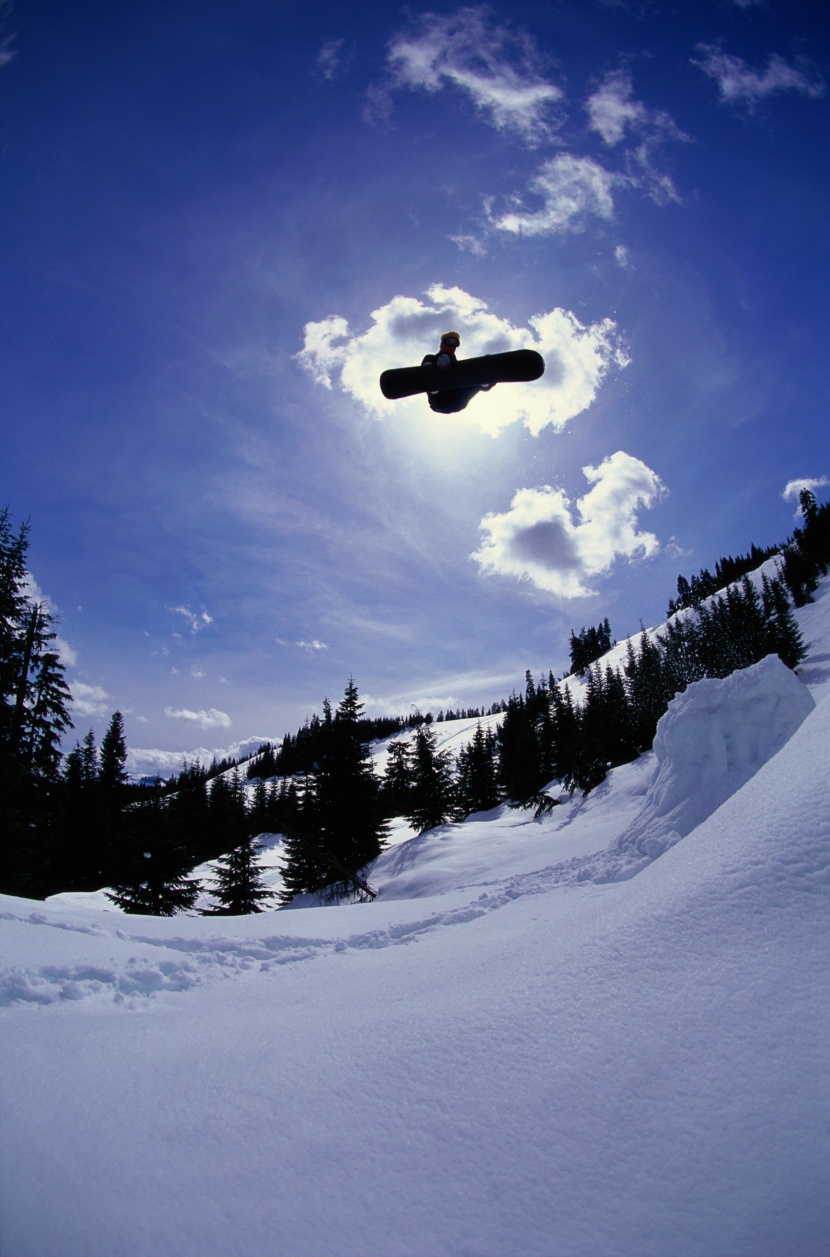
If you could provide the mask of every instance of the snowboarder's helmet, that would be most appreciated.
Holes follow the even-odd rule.
[[[455,331],[451,331],[442,335],[441,340],[441,344],[453,344],[457,347],[460,346],[460,335]]]

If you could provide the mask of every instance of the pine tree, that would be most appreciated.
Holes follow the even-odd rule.
[[[385,816],[400,816],[405,814],[413,782],[413,777],[408,743],[403,741],[394,741],[389,745],[381,795]]]
[[[762,600],[766,623],[766,653],[775,653],[790,669],[795,669],[804,658],[806,653],[802,636],[789,601],[783,582],[779,579],[769,580],[764,573],[762,580]]]
[[[10,754],[12,720],[19,667],[20,626],[26,604],[24,589],[26,577],[26,556],[28,544],[28,524],[22,525],[16,535],[12,534],[9,512],[7,507],[0,512],[0,751]]]
[[[675,695],[682,692],[693,682],[703,678],[705,674],[700,653],[695,619],[690,616],[671,619],[667,622],[664,632],[657,637],[663,649],[663,670],[665,687],[668,692]]]
[[[103,792],[115,795],[123,787],[127,780],[126,764],[127,756],[123,717],[120,711],[115,711],[112,716],[108,727],[101,744],[99,779]]]
[[[508,799],[515,804],[524,804],[533,799],[545,783],[542,761],[536,730],[524,700],[514,694],[509,701],[505,717],[498,730],[499,752],[499,781]]]
[[[214,846],[211,831],[211,818],[208,794],[207,771],[198,761],[192,764],[185,762],[179,775],[170,785],[170,792],[166,800],[166,811],[171,832],[192,866],[220,853],[223,848]]]
[[[161,916],[170,916],[193,908],[201,888],[198,881],[188,876],[193,867],[188,855],[178,841],[162,799],[156,795],[135,805],[125,813],[124,854],[125,872],[106,895],[127,913]]]
[[[68,710],[71,695],[65,681],[63,666],[55,649],[51,615],[42,603],[28,603],[22,593],[22,581],[25,574],[25,530],[14,539],[0,537],[0,570],[4,584],[0,599],[4,612],[0,629],[0,675],[4,689],[0,697],[0,821],[8,844],[0,884],[11,893],[37,895],[48,893],[59,844],[58,789],[61,773],[61,736],[73,725]],[[16,614],[16,622],[5,619]]]
[[[51,628],[52,618],[42,604],[31,604],[22,621],[22,647],[15,691],[15,706],[12,721],[11,746],[21,763],[22,771],[33,785],[56,781],[61,763],[60,741],[64,732],[73,726],[68,711],[71,695],[65,681],[64,670],[57,653],[51,646],[57,636]]]
[[[83,740],[83,745],[78,748],[80,763],[80,784],[85,785],[92,785],[97,783],[99,775],[99,759],[94,732],[91,728]]]
[[[455,801],[452,771],[452,758],[449,752],[436,750],[437,734],[428,726],[423,726],[417,730],[411,751],[410,759],[412,774],[412,785],[405,815],[408,822],[420,833],[444,823],[452,815]]]
[[[459,754],[457,764],[457,777],[456,788],[458,813],[463,817],[472,813],[487,811],[495,807],[500,801],[497,773],[497,745],[496,736],[491,729],[485,733],[479,722],[472,740]]]
[[[606,744],[608,733],[606,722],[607,708],[603,674],[600,664],[597,660],[588,675],[585,698],[579,716],[579,751],[571,773],[570,786],[579,788],[586,795],[606,778],[609,761],[609,752]]]
[[[114,870],[107,867],[100,791],[98,787],[98,755],[94,732],[91,728],[81,744],[77,742],[64,759],[62,788],[62,805],[53,881],[55,888],[65,890],[91,890],[100,888]]]
[[[640,752],[651,749],[658,721],[667,709],[669,700],[673,695],[668,692],[667,679],[663,671],[661,652],[656,644],[652,642],[644,628],[639,639],[639,650],[637,654],[629,641],[627,661],[624,667],[628,697],[631,711],[633,739],[636,750]]]
[[[231,851],[221,858],[213,868],[215,876],[211,893],[219,903],[220,907],[207,910],[206,914],[243,915],[262,912],[267,900],[274,898],[274,893],[268,889],[263,880],[264,875],[257,855],[264,849],[249,836]]]
[[[249,824],[245,796],[238,769],[234,768],[230,776],[223,774],[218,776],[211,782],[209,798],[207,843],[199,853],[200,860],[233,850],[250,835]]]
[[[783,550],[783,577],[790,592],[796,607],[802,607],[813,601],[813,596],[818,584],[814,563],[806,552],[801,543],[804,537],[804,531],[796,528],[791,542]]]
[[[315,893],[326,889],[331,897],[365,892],[365,885],[359,871],[379,855],[385,844],[387,826],[381,812],[379,783],[374,775],[370,753],[361,735],[360,718],[362,707],[354,681],[350,679],[334,718],[327,700],[324,706],[324,720],[319,724],[318,759],[304,794],[301,828],[285,842],[286,858],[283,871],[286,900],[301,892]]]
[[[551,766],[553,777],[561,781],[572,795],[577,786],[577,771],[581,756],[581,734],[579,714],[574,704],[570,689],[567,685],[563,691],[556,683],[551,691],[553,732]]]

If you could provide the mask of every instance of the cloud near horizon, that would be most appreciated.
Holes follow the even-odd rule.
[[[489,21],[487,8],[463,7],[452,15],[422,14],[409,32],[399,34],[390,42],[388,64],[392,82],[382,94],[387,103],[390,91],[405,88],[435,93],[447,87],[466,94],[487,122],[498,131],[514,131],[529,148],[553,138],[560,121],[557,108],[563,97],[563,91],[544,77],[541,70],[541,59],[534,41],[527,35]]]
[[[631,561],[651,557],[659,551],[660,543],[652,533],[638,531],[637,510],[650,507],[668,491],[659,476],[638,459],[620,450],[603,461],[599,467],[586,466],[581,470],[593,487],[573,505],[562,490],[549,487],[518,490],[508,511],[502,514],[490,513],[480,523],[484,538],[479,549],[471,555],[484,573],[516,577],[560,598],[567,599],[595,595],[594,578],[606,575],[619,557]]]
[[[360,402],[366,410],[378,416],[409,411],[412,416],[421,416],[425,402],[422,396],[389,403],[381,394],[377,379],[386,367],[418,364],[425,353],[436,350],[441,333],[451,326],[461,330],[464,358],[522,348],[536,348],[546,360],[546,372],[540,380],[479,395],[469,409],[452,418],[497,437],[504,428],[521,421],[534,436],[549,426],[559,430],[591,405],[605,376],[611,367],[623,368],[630,362],[615,323],[608,318],[586,327],[570,312],[559,308],[531,317],[524,329],[490,311],[486,303],[459,288],[450,288],[435,284],[426,293],[427,300],[399,295],[371,313],[372,325],[363,333],[352,333],[346,320],[336,315],[305,325],[304,347],[295,357],[316,382],[331,390],[335,376],[338,388]]]
[[[219,748],[197,747],[187,751],[173,751],[151,748],[127,748],[127,770],[136,777],[158,775],[165,777],[179,774],[185,763],[191,764],[199,763],[207,767],[215,760],[241,760],[253,754],[265,743],[279,744],[279,737],[273,735],[253,737]]]

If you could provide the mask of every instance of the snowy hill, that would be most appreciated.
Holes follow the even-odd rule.
[[[231,918],[131,918],[84,901],[1,899],[3,958],[2,1251],[14,1257],[276,1257],[709,1257],[727,1255],[823,1257],[830,1249],[828,1088],[830,1027],[830,582],[824,581],[814,604],[797,613],[809,654],[796,678],[772,659],[725,680],[692,685],[662,720],[654,752],[616,771],[586,799],[575,797],[542,818],[505,808],[416,837],[404,829],[372,868],[375,903]],[[469,741],[476,721],[464,732],[437,725],[442,738]]]

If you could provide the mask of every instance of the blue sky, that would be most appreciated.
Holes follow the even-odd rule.
[[[122,709],[135,768],[173,767],[183,755],[236,749],[295,728],[353,675],[371,714],[488,704],[522,683],[524,671],[565,670],[569,632],[608,617],[618,639],[662,619],[678,575],[786,536],[794,524],[793,484],[812,481],[821,500],[829,474],[827,387],[830,25],[817,4],[720,0],[698,4],[588,0],[426,9],[412,6],[205,0],[134,6],[23,0],[0,8],[2,301],[0,499],[32,524],[31,573],[58,616],[80,737]],[[386,404],[376,385],[381,369],[418,361],[448,326],[462,332],[461,356],[526,345],[546,354],[546,377],[531,386],[501,386],[456,417],[434,417],[422,399]]]

